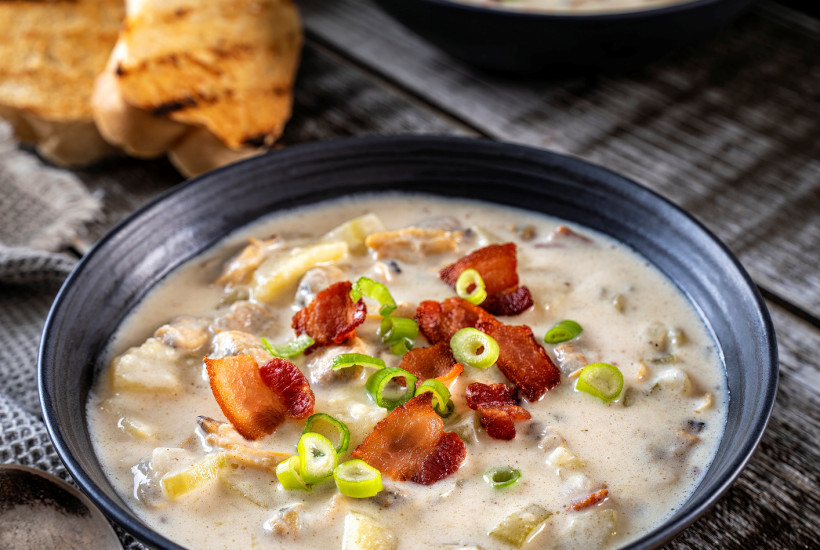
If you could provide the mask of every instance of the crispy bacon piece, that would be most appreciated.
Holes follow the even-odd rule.
[[[502,372],[522,393],[527,400],[533,402],[541,398],[547,391],[560,383],[560,371],[535,339],[531,329],[525,325],[516,326],[503,324],[481,308],[457,297],[453,297],[442,302],[424,301],[418,306],[415,317],[422,333],[431,343],[448,342],[457,331],[466,327],[473,327],[491,336],[498,342],[500,350],[497,365]]]
[[[477,250],[460,259],[455,263],[444,268],[439,273],[440,278],[454,289],[461,273],[467,269],[475,269],[481,275],[486,287],[487,297],[480,307],[495,315],[517,315],[532,306],[533,302],[531,294],[526,287],[519,287],[519,280],[517,271],[516,246],[513,242],[503,244],[494,244]]]
[[[513,439],[516,435],[514,420],[526,420],[531,418],[530,413],[518,405],[517,391],[505,384],[496,384],[488,385],[478,382],[469,385],[466,390],[466,400],[469,407],[474,410],[478,411],[481,416],[480,422],[490,436],[496,439],[507,440]]]
[[[417,376],[421,381],[431,378],[436,378],[448,375],[456,363],[448,342],[440,342],[430,347],[424,348],[415,348],[407,352],[402,359],[399,367]]]
[[[303,418],[313,413],[314,395],[307,381],[296,366],[286,360],[276,358],[261,368],[250,355],[243,354],[216,359],[204,358],[213,393],[226,418],[245,439],[257,439],[273,432],[288,417]]]
[[[566,506],[569,510],[578,511],[600,503],[608,497],[608,490],[604,487],[598,491],[589,495]]]
[[[349,295],[352,285],[348,280],[334,284],[319,292],[310,304],[295,314],[292,321],[292,326],[297,334],[306,333],[316,341],[315,347],[341,344],[355,336],[357,326],[363,323],[366,317],[366,307],[363,300],[353,302]]]
[[[284,405],[287,416],[296,419],[304,419],[312,414],[315,401],[315,397],[306,378],[295,364],[285,359],[275,357],[258,369],[264,383],[279,396],[280,402]]]
[[[395,480],[400,481],[408,480],[425,485],[430,485],[457,471],[466,455],[466,448],[464,443],[456,434],[443,431],[443,421],[435,412],[431,406],[432,394],[424,393],[415,397],[403,405],[395,409],[383,420],[376,425],[374,429],[354,451],[353,456],[363,460]]]

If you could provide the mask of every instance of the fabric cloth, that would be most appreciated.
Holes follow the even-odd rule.
[[[40,334],[51,304],[62,283],[78,260],[68,254],[55,252],[69,246],[84,224],[98,216],[101,211],[100,200],[87,192],[81,181],[69,172],[45,166],[33,155],[18,149],[11,137],[10,128],[0,121],[0,463],[15,463],[39,468],[71,481],[49,438],[42,420],[38,397],[36,370]],[[145,548],[129,536],[118,530],[125,547],[132,550]]]

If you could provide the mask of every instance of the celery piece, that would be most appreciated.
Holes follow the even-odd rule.
[[[530,504],[524,508],[513,513],[506,517],[488,533],[489,535],[501,541],[509,543],[519,547],[523,544],[535,529],[539,525],[545,521],[552,514],[548,510],[537,504]]]
[[[365,244],[365,239],[371,234],[385,231],[385,228],[380,219],[374,213],[370,213],[350,220],[336,227],[323,236],[322,241],[345,241],[349,247],[351,253],[360,255],[367,253],[367,248]]]

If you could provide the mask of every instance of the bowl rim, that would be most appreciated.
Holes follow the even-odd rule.
[[[676,3],[646,8],[624,9],[611,11],[571,12],[512,9],[474,4],[457,0],[410,0],[452,9],[458,8],[481,14],[506,17],[512,19],[528,19],[566,21],[574,21],[578,20],[604,22],[613,20],[634,19],[645,17],[659,16],[687,11],[704,6],[726,2],[731,0],[683,0]]]
[[[744,440],[743,449],[729,465],[720,485],[694,508],[670,523],[668,519],[624,548],[634,549],[655,548],[670,540],[698,519],[729,489],[753,455],[764,433],[774,406],[779,376],[777,343],[773,324],[764,300],[749,274],[727,246],[696,218],[655,191],[621,174],[577,157],[530,146],[479,138],[440,135],[396,135],[392,136],[363,136],[339,138],[297,145],[250,158],[187,180],[162,193],[134,211],[105,234],[80,260],[66,279],[55,297],[44,324],[38,354],[38,391],[44,423],[55,449],[75,482],[106,514],[141,541],[164,548],[184,550],[181,546],[144,524],[134,512],[109,498],[81,467],[71,451],[67,440],[55,416],[54,404],[49,400],[46,388],[48,351],[52,343],[55,319],[62,304],[89,264],[96,256],[103,254],[108,243],[170,197],[197,185],[203,180],[218,179],[224,174],[242,170],[258,162],[274,162],[287,164],[288,160],[301,155],[320,155],[329,159],[342,152],[354,150],[366,158],[371,147],[410,146],[441,148],[459,146],[464,148],[463,154],[476,155],[485,150],[509,154],[511,158],[529,161],[544,166],[550,161],[570,170],[571,175],[600,181],[608,179],[627,186],[632,193],[645,193],[665,211],[673,213],[696,228],[736,271],[743,283],[743,289],[754,302],[755,321],[759,321],[765,354],[759,358],[769,382],[761,389],[762,408],[756,409],[754,423],[755,437]],[[210,243],[178,265],[184,263],[211,247],[215,243]],[[317,198],[309,202],[313,204],[327,199]]]

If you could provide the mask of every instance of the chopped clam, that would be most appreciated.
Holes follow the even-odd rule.
[[[277,320],[276,316],[266,307],[257,303],[245,300],[241,300],[233,303],[227,311],[223,311],[214,318],[212,326],[215,332],[228,331],[240,331],[255,334],[264,334],[269,326],[272,326]]]
[[[341,354],[354,353],[369,355],[374,352],[359,338],[354,338],[348,345],[323,347],[310,356],[307,366],[310,382],[319,386],[326,386],[333,383],[349,381],[362,375],[363,367],[358,365],[338,370],[333,370],[332,365],[334,359]]]
[[[221,275],[215,282],[217,285],[229,287],[250,282],[250,279],[253,273],[262,263],[267,258],[270,253],[279,247],[281,243],[276,236],[266,240],[251,238],[249,244],[233,259],[226,265]]]
[[[538,444],[538,447],[547,452],[551,452],[561,446],[565,443],[564,439],[554,427],[547,427],[543,432]]]
[[[171,322],[160,327],[155,331],[154,336],[168,346],[193,355],[199,354],[207,344],[210,339],[211,335],[209,328],[210,319],[201,317],[181,316],[172,320]]]
[[[586,357],[581,351],[579,351],[576,345],[572,343],[562,343],[554,347],[556,361],[563,374],[568,374],[581,369],[588,364]]]
[[[216,447],[225,451],[231,460],[241,465],[266,471],[274,474],[278,464],[291,456],[291,453],[281,452],[251,447],[247,445],[245,440],[230,423],[218,421],[208,417],[201,416],[196,419],[200,427],[206,433],[205,442],[212,447]]]
[[[273,357],[265,348],[259,337],[246,332],[230,330],[217,333],[213,338],[211,354],[208,354],[210,358],[215,359],[243,354],[247,354],[254,358],[260,365],[266,363]]]
[[[300,280],[295,295],[295,305],[301,308],[305,307],[311,303],[319,292],[335,283],[347,280],[347,278],[343,271],[337,267],[332,265],[326,265],[309,269]]]
[[[456,251],[462,236],[461,232],[454,232],[416,227],[411,227],[399,230],[376,233],[367,237],[366,242],[368,248],[375,252],[377,258],[390,258],[402,260],[409,263],[417,263],[423,260],[427,255],[448,252]]]
[[[684,370],[676,367],[671,367],[663,370],[658,373],[653,380],[652,391],[662,390],[685,396],[692,395],[693,386],[689,376]]]
[[[301,529],[301,512],[304,507],[301,503],[291,505],[281,508],[275,512],[273,516],[266,521],[263,525],[264,529],[274,535],[281,537],[287,536],[290,537],[295,537]]]

